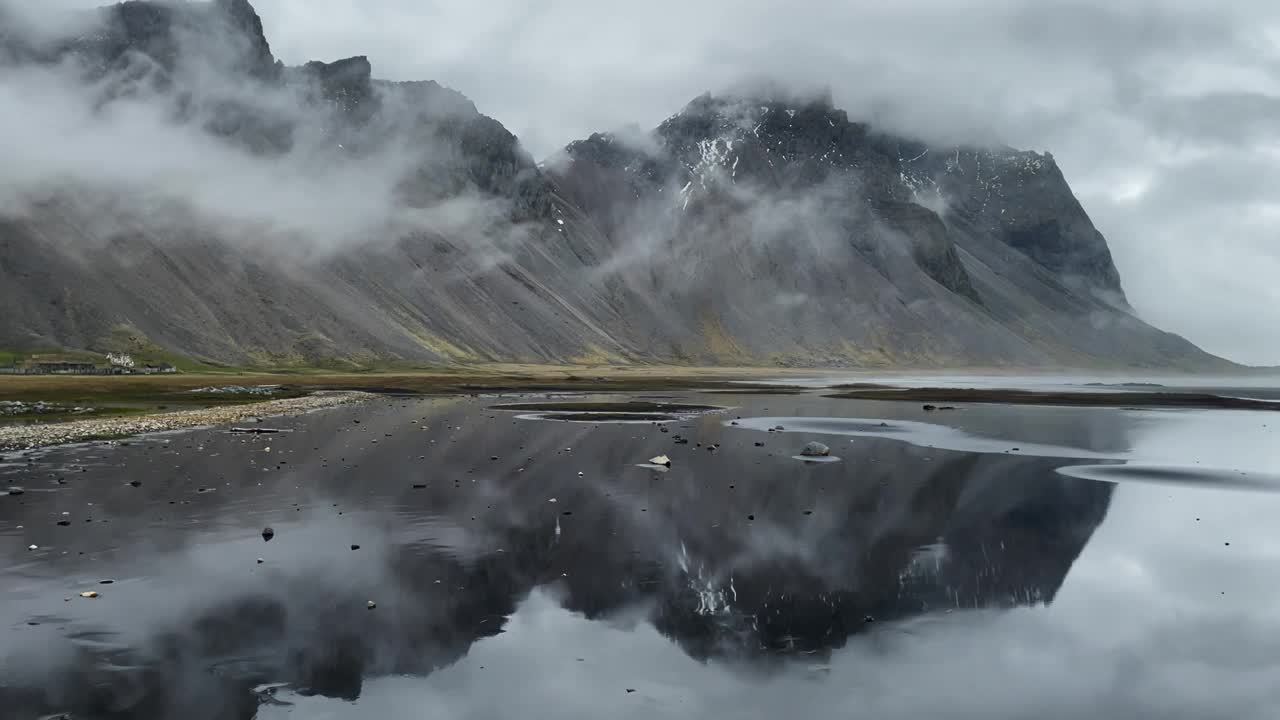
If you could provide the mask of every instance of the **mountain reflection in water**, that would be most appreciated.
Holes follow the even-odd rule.
[[[723,424],[731,416],[854,407],[806,398],[740,397],[738,411],[683,420],[670,429],[694,442],[679,446],[653,425],[522,420],[477,400],[395,400],[280,422],[298,432],[254,439],[205,431],[111,449],[62,450],[5,471],[31,488],[58,474],[73,480],[0,504],[6,581],[10,589],[0,704],[25,718],[58,711],[93,718],[251,718],[283,692],[355,700],[374,678],[427,676],[459,661],[481,640],[506,632],[524,602],[616,626],[655,629],[693,659],[774,672],[796,663],[821,664],[853,637],[903,620],[965,609],[1051,604],[1076,559],[1106,515],[1116,486],[1057,474],[1064,460],[948,451],[877,438],[837,439],[842,462],[810,466],[791,459],[809,437],[756,432]],[[1110,452],[1127,450],[1117,427],[1085,431],[1059,413],[1047,433],[1053,438],[1106,437],[1089,449]],[[80,515],[89,501],[97,521],[58,534],[47,519],[68,506]],[[8,533],[17,524],[40,526],[55,551],[39,559],[22,549],[29,534]],[[661,451],[674,461],[666,474],[635,466]],[[90,586],[103,592],[99,600],[62,599]],[[869,410],[903,411],[863,402],[856,416],[874,417]],[[258,537],[265,524],[277,532],[270,544]],[[118,576],[111,586],[94,586],[109,573]],[[593,651],[626,654],[626,646]]]

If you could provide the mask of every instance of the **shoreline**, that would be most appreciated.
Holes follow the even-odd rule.
[[[368,372],[310,372],[188,373],[157,375],[90,376],[86,375],[0,375],[0,400],[62,401],[74,398],[88,400],[104,396],[129,398],[138,396],[178,398],[175,394],[207,386],[229,385],[279,385],[287,389],[303,391],[336,390],[361,390],[376,392],[438,393],[549,389],[598,390],[677,388],[692,387],[750,389],[752,380],[810,376],[815,372],[781,368],[688,367],[672,366],[578,366],[492,365],[478,367]]]
[[[302,397],[272,400],[256,403],[217,406],[128,417],[99,418],[44,424],[0,425],[0,453],[11,453],[98,440],[116,439],[158,432],[225,425],[254,418],[291,416],[364,402],[378,396],[356,390],[336,392],[322,392]]]
[[[823,395],[827,398],[905,402],[1030,405],[1125,408],[1218,409],[1266,411],[1280,411],[1280,401],[1271,401],[1195,392],[1181,392],[1162,389],[1155,391],[1116,391],[1112,392],[1025,390],[993,388],[939,388],[917,387],[906,388],[873,384],[862,384],[831,388],[837,392]],[[931,405],[925,409],[955,409],[951,408],[938,408]]]
[[[746,367],[490,365],[432,370],[358,373],[320,373],[184,374],[120,376],[0,376],[0,400],[42,401],[131,409],[134,413],[36,424],[0,424],[0,453],[198,427],[225,425],[255,417],[286,416],[364,401],[387,393],[409,395],[552,392],[632,392],[694,390],[717,392],[784,394],[825,391],[828,398],[946,403],[1237,409],[1280,411],[1280,402],[1180,391],[1173,387],[1153,386],[1153,391],[1054,391],[993,388],[951,388],[907,387],[855,382],[824,387],[787,385],[787,380],[830,374],[850,377],[869,372]],[[304,395],[251,402],[225,398],[205,406],[168,411],[169,405],[192,401],[191,389],[229,384],[277,386]]]
[[[103,376],[57,375],[0,376],[0,401],[16,400],[80,405],[119,410],[121,414],[32,424],[0,423],[0,453],[12,453],[54,446],[129,437],[157,432],[232,424],[253,417],[284,416],[364,401],[384,395],[446,395],[515,392],[631,392],[681,389],[786,392],[799,392],[801,388],[754,384],[750,381],[796,374],[757,368],[721,368],[646,366],[574,366],[496,365],[492,366],[407,372],[331,373],[178,374]],[[191,396],[192,389],[230,385],[276,385],[286,392],[305,394],[247,403],[240,397]],[[171,405],[207,400],[210,404],[170,411]]]

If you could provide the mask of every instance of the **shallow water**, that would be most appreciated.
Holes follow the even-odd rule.
[[[27,493],[0,499],[0,718],[24,718],[67,711],[77,718],[708,717],[800,716],[1271,718],[1280,703],[1280,479],[1280,422],[1271,413],[978,405],[929,414],[915,404],[827,399],[815,392],[789,395],[673,393],[672,401],[731,407],[659,423],[566,421],[489,408],[514,398],[397,398],[270,423],[293,433],[247,437],[206,430],[11,457],[0,468],[0,488],[20,484]],[[840,462],[808,463],[794,457],[810,439],[826,443]],[[671,457],[670,470],[642,466],[657,454]]]
[[[798,376],[762,381],[766,384],[812,388],[831,388],[844,384],[873,384],[897,387],[1010,389],[1031,391],[1124,392],[1140,391],[1219,394],[1225,396],[1267,400],[1280,400],[1280,384],[1275,375],[1212,376],[1180,374],[1129,375],[1101,374],[1032,374],[988,373],[984,374],[924,373],[842,372],[835,371],[818,375]],[[757,379],[752,384],[762,384]]]

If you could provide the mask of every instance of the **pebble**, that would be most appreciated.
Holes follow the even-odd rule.
[[[298,398],[282,399],[248,405],[215,407],[171,412],[141,417],[84,419],[64,423],[0,426],[0,451],[20,450],[71,443],[111,436],[126,436],[201,426],[230,424],[260,415],[294,415],[313,410],[363,402],[376,396],[372,394],[352,391],[317,394]]]

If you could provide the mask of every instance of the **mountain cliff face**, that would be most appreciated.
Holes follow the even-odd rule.
[[[377,80],[366,57],[286,67],[274,58],[260,20],[247,0],[198,4],[130,2],[102,10],[65,38],[33,40],[10,22],[0,32],[0,55],[10,70],[49,69],[105,124],[119,108],[145,107],[210,154],[198,199],[161,183],[104,181],[89,159],[43,182],[9,183],[0,205],[0,348],[155,349],[212,363],[369,364],[389,362],[582,361],[822,365],[1036,365],[1206,367],[1223,364],[1182,339],[1147,326],[1131,314],[1104,239],[1092,225],[1050,156],[999,149],[931,147],[854,122],[826,98],[788,99],[776,93],[697,99],[649,134],[595,134],[539,166],[500,123],[479,113],[466,97],[432,82],[394,83]],[[322,219],[330,200],[272,205],[273,192],[303,182],[369,216]],[[257,193],[235,194],[245,167],[271,178],[279,166],[303,169]]]
[[[603,233],[623,245],[640,236],[646,261],[657,255],[688,278],[672,292],[671,283],[656,282],[642,291],[685,303],[692,297],[747,357],[796,351],[796,361],[849,362],[1091,364],[1114,362],[1159,365],[1203,362],[1209,359],[1184,340],[1153,329],[1132,316],[1104,239],[1093,227],[1050,156],[1004,149],[936,148],[895,137],[851,120],[828,99],[718,98],[706,94],[642,138],[598,134],[570,145],[553,174],[567,198],[597,221]]]

